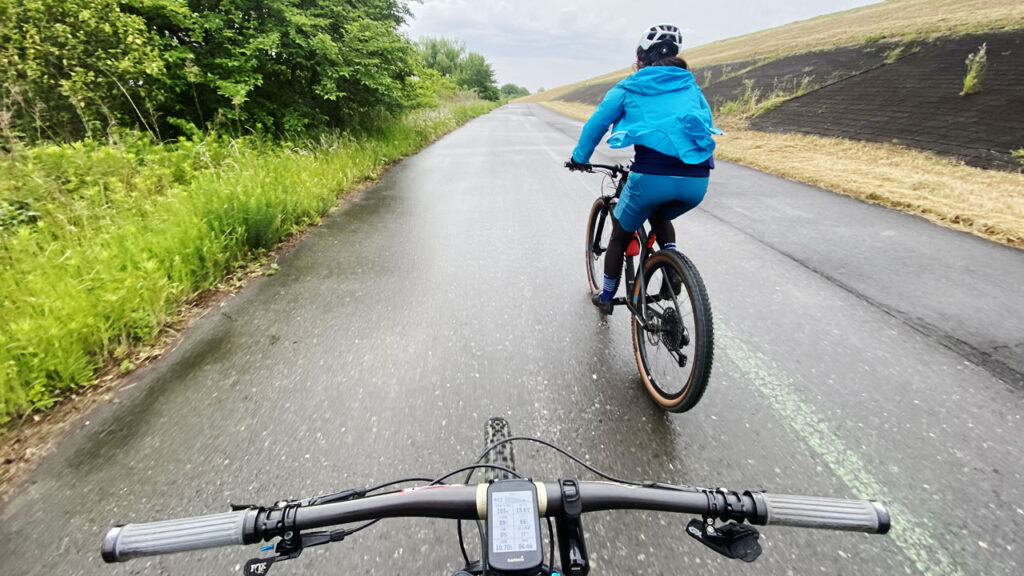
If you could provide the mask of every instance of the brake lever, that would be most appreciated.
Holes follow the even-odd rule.
[[[347,531],[342,530],[335,532],[320,532],[299,535],[297,543],[294,539],[283,539],[277,546],[278,555],[266,558],[255,558],[248,561],[243,568],[243,576],[265,576],[272,565],[278,562],[295,559],[301,555],[302,551],[306,548],[344,540],[347,535]]]
[[[269,571],[271,566],[278,561],[289,560],[299,556],[295,554],[290,556],[277,556],[265,558],[255,558],[248,561],[243,568],[243,576],[265,576]]]
[[[714,551],[728,558],[741,560],[748,563],[755,561],[761,555],[762,550],[758,541],[759,533],[753,526],[732,522],[716,528],[710,518],[703,521],[693,519],[688,523],[686,531],[689,535]]]

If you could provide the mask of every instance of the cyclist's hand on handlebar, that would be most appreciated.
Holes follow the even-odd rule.
[[[577,162],[572,158],[571,158],[563,165],[571,171],[584,171],[588,172],[591,171],[591,165]]]

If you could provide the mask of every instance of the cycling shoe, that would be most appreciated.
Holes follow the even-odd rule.
[[[612,301],[601,301],[601,292],[592,295],[592,302],[600,311],[606,315],[612,315],[614,307]]]

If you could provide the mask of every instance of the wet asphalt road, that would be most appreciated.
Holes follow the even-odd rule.
[[[0,572],[7,574],[236,574],[257,548],[208,551],[108,566],[98,558],[102,534],[110,524],[224,511],[227,502],[264,503],[414,475],[434,475],[471,461],[479,450],[486,417],[504,414],[516,433],[551,439],[620,477],[820,495],[878,497],[892,506],[894,530],[888,537],[763,528],[764,556],[752,566],[722,559],[683,536],[685,517],[645,513],[599,513],[585,524],[595,574],[1021,574],[1024,570],[1024,421],[1024,296],[1024,254],[933,226],[924,221],[725,163],[716,170],[706,203],[677,222],[680,245],[702,271],[715,311],[717,346],[711,384],[700,406],[682,416],[663,413],[647,399],[636,376],[626,315],[620,310],[605,323],[588,302],[583,254],[585,216],[602,180],[561,169],[581,125],[533,105],[510,105],[478,119],[398,166],[279,261],[280,273],[260,279],[199,322],[175,351],[140,375],[47,458],[26,487],[0,511]],[[390,520],[344,543],[308,551],[298,560],[273,567],[274,574],[448,574],[460,559],[454,525],[432,520]],[[519,470],[541,479],[581,473],[555,454],[524,446],[517,448]],[[605,149],[598,159],[626,159]]]

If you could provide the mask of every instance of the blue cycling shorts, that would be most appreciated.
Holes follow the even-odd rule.
[[[637,231],[659,206],[657,217],[667,220],[671,220],[696,207],[703,199],[707,191],[709,178],[653,175],[633,172],[629,176],[627,183],[613,212],[623,229],[629,232]]]

